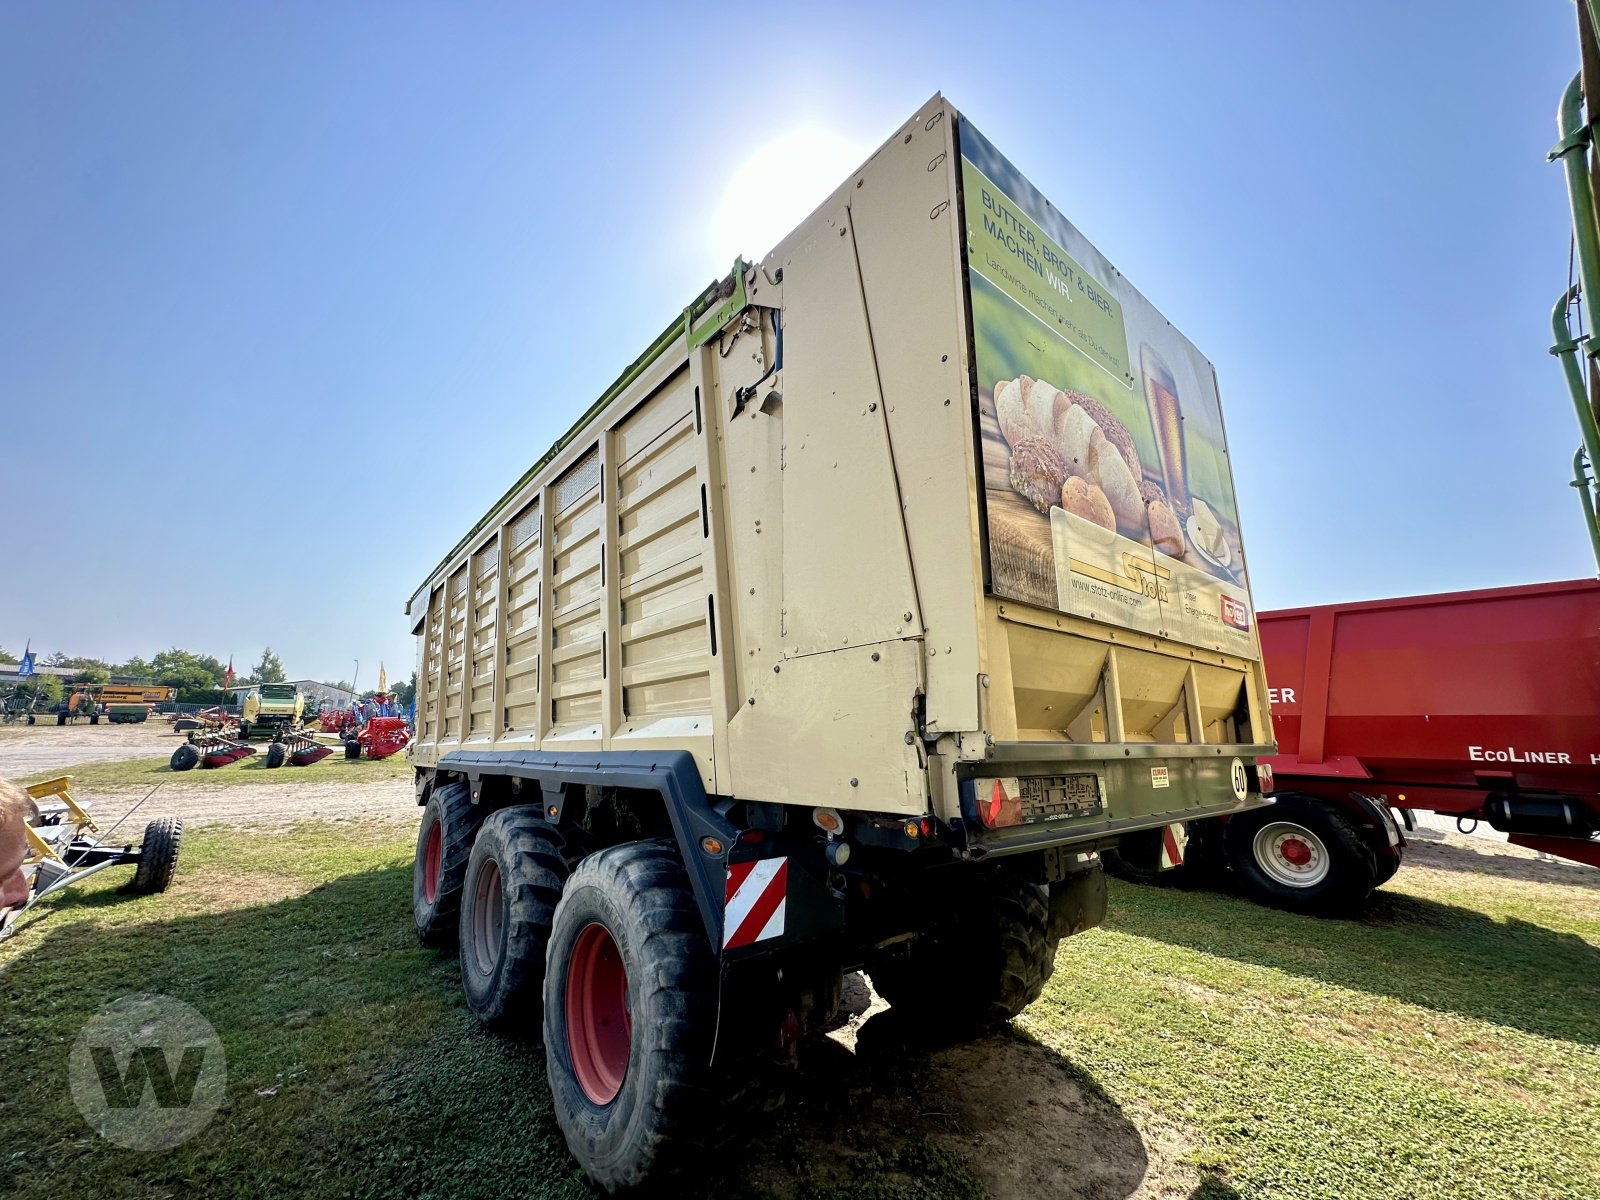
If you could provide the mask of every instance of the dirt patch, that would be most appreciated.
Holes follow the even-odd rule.
[[[53,724],[10,728],[0,740],[0,777],[16,779],[90,762],[112,762],[169,755],[181,739],[165,721],[149,721],[137,724],[113,724],[103,721],[100,725],[75,724],[60,726]]]
[[[798,1071],[788,1085],[789,1100],[753,1169],[751,1181],[780,1197],[825,1196],[877,1176],[886,1196],[964,1194],[963,1179],[996,1200],[1031,1200],[1042,1195],[1071,1200],[1160,1200],[1191,1195],[1201,1176],[1183,1161],[1189,1145],[1168,1130],[1143,1133],[1078,1064],[1017,1030],[1008,1029],[965,1043],[927,1050],[927,1033],[906,1030],[858,974],[846,979],[846,1008],[857,1008],[864,992],[867,1003],[837,1031],[801,1046]]]
[[[306,894],[316,886],[313,882],[283,875],[258,872],[221,872],[211,870],[189,875],[180,872],[167,893],[185,905],[209,913],[274,903]]]

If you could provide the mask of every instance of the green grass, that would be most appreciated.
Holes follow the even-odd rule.
[[[1054,981],[1013,1033],[955,1050],[861,1061],[838,1049],[810,1054],[788,1110],[760,1118],[751,1146],[708,1175],[707,1191],[724,1198],[772,1194],[803,1200],[898,1200],[979,1196],[993,1132],[951,1123],[966,1084],[1010,1093],[996,1119],[1029,1146],[1094,1127],[1066,1149],[1076,1195],[1127,1197],[1142,1180],[1153,1198],[1594,1198],[1600,1167],[1600,873],[1538,884],[1453,869],[1406,869],[1365,922],[1319,922],[1258,908],[1234,897],[1114,886],[1109,925],[1063,944]],[[554,1125],[538,1047],[481,1033],[461,1008],[454,958],[417,948],[409,926],[411,835],[388,827],[307,825],[278,834],[191,830],[175,888],[160,897],[123,896],[113,871],[46,905],[0,948],[0,1196],[473,1197],[524,1194],[548,1200],[590,1196]],[[65,1057],[80,1026],[100,1004],[139,990],[163,992],[194,1004],[221,1033],[228,1057],[228,1102],[194,1142],[156,1155],[118,1151],[85,1128],[65,1088]],[[1044,1183],[1018,1194],[1057,1194]]]
[[[379,760],[345,760],[341,747],[333,747],[331,756],[307,767],[284,766],[273,770],[265,766],[265,743],[257,743],[257,753],[234,764],[216,769],[195,768],[180,773],[171,770],[168,757],[79,764],[32,775],[18,781],[27,785],[68,774],[74,778],[74,790],[90,793],[143,790],[162,782],[166,787],[222,786],[302,783],[313,779],[318,782],[359,784],[410,778],[411,765],[403,753]]]

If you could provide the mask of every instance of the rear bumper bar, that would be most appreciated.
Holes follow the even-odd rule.
[[[1009,743],[997,745],[985,761],[956,764],[955,773],[961,793],[961,809],[969,850],[974,857],[1002,856],[1050,847],[1094,842],[1178,822],[1233,814],[1271,802],[1258,791],[1255,761],[1276,751],[1273,745]],[[979,820],[975,802],[983,781],[994,778],[1089,773],[1096,775],[1104,805],[1100,811],[990,830]],[[1236,760],[1245,764],[1247,783],[1243,798],[1235,791],[1233,765]]]

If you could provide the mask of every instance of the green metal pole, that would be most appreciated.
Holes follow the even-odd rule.
[[[1586,456],[1589,464],[1600,463],[1600,428],[1588,403],[1582,370],[1576,354],[1579,343],[1573,338],[1568,317],[1570,306],[1580,293],[1581,285],[1575,285],[1562,293],[1552,312],[1552,328],[1555,340],[1550,352],[1559,359],[1582,434],[1583,444],[1575,461],[1575,484],[1580,490],[1588,530],[1600,563],[1600,528],[1597,524],[1593,499],[1589,490],[1588,476],[1582,470],[1581,459]]]
[[[1579,279],[1584,296],[1600,299],[1600,227],[1596,223],[1595,204],[1587,173],[1587,146],[1592,138],[1582,119],[1583,100],[1580,73],[1574,76],[1564,92],[1558,111],[1558,128],[1560,139],[1549,155],[1551,161],[1560,160],[1565,174],[1577,253]],[[1600,352],[1600,344],[1592,341],[1586,351],[1590,356]]]
[[[1575,355],[1579,344],[1572,336],[1568,315],[1570,304],[1580,295],[1581,285],[1574,285],[1562,294],[1552,311],[1552,329],[1556,342],[1549,351],[1560,360],[1582,436],[1584,449],[1591,463],[1600,462],[1600,429],[1588,404],[1582,370]],[[1589,337],[1588,342],[1593,343],[1595,339]]]
[[[1597,518],[1594,500],[1592,493],[1593,482],[1586,468],[1586,453],[1580,446],[1575,452],[1573,462],[1574,477],[1572,485],[1578,492],[1597,565],[1600,566],[1600,522]]]

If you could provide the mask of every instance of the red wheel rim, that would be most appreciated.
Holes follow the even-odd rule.
[[[1303,867],[1310,863],[1313,856],[1311,849],[1303,840],[1291,837],[1284,840],[1279,851],[1283,858],[1296,867]]]
[[[627,978],[620,951],[606,927],[593,922],[580,931],[571,951],[565,989],[565,1010],[568,1048],[576,1080],[587,1098],[597,1105],[606,1106],[618,1095],[627,1072],[631,1041],[631,1016],[628,1009]]]
[[[435,821],[430,830],[424,852],[423,876],[424,896],[426,903],[433,904],[437,898],[442,864],[442,827],[440,822]]]
[[[487,977],[493,974],[499,964],[503,949],[504,908],[501,875],[498,862],[489,857],[478,872],[471,902],[469,917],[469,941],[472,963],[480,974]]]

